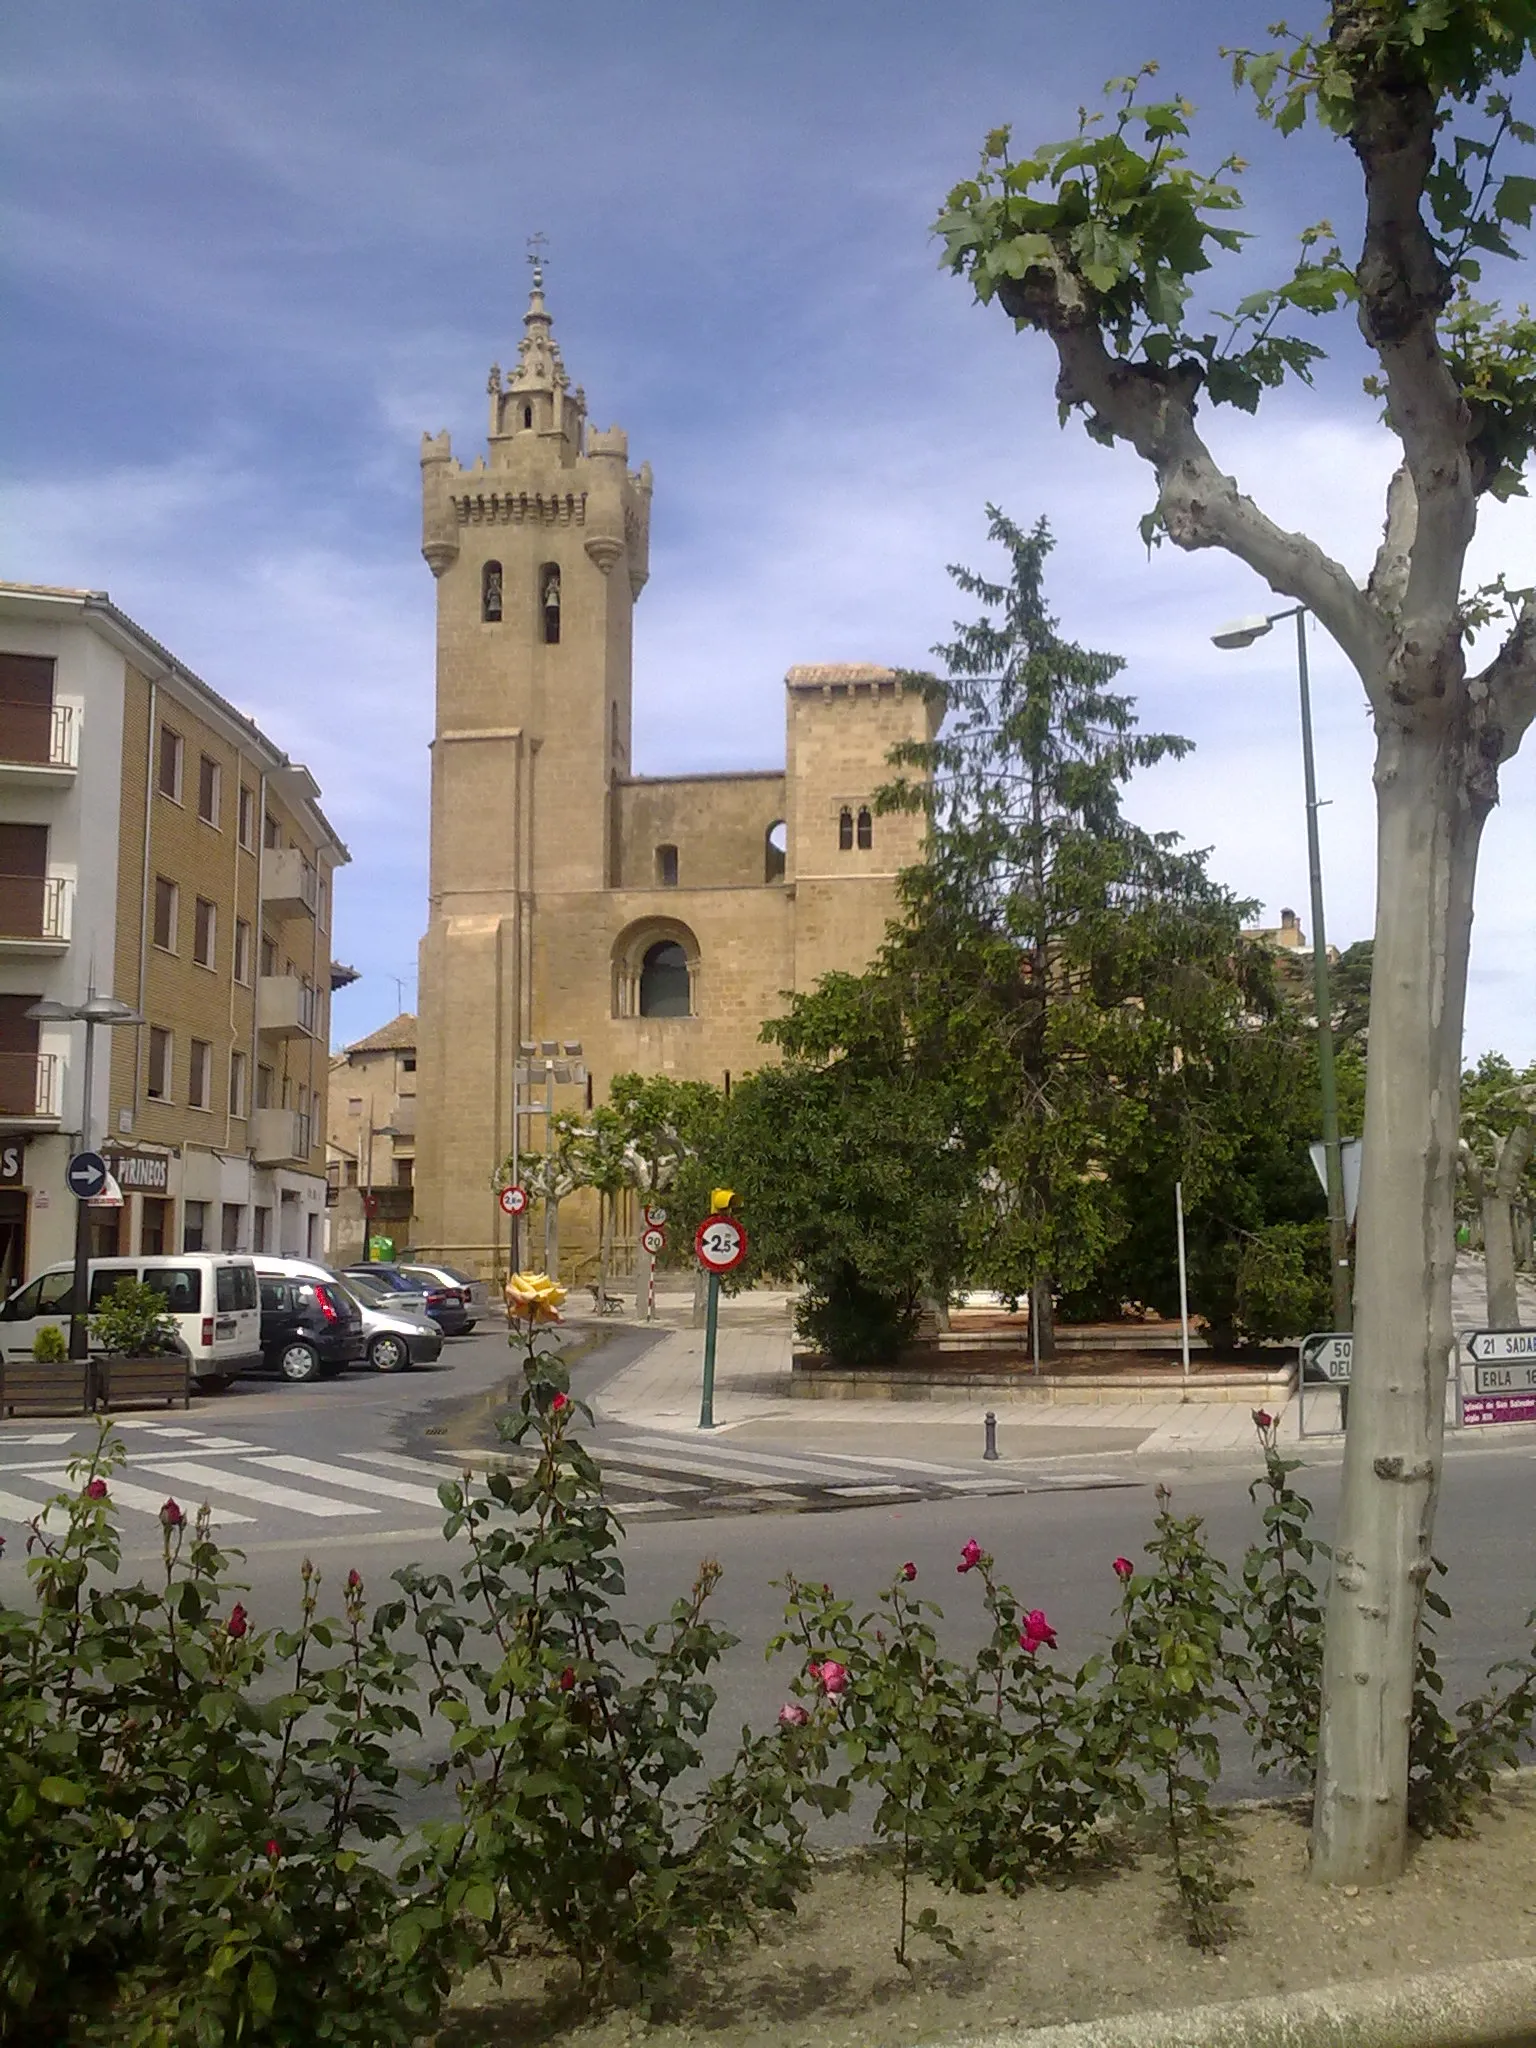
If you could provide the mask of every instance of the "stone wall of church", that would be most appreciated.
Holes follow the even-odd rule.
[[[768,833],[785,819],[785,777],[779,770],[748,773],[636,779],[617,786],[619,861],[616,881],[622,889],[644,889],[664,884],[662,848],[675,850],[676,888],[755,887],[769,880]]]

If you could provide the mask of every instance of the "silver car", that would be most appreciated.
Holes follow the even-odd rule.
[[[426,1312],[425,1297],[411,1297],[365,1275],[349,1272],[342,1283],[357,1303],[362,1316],[367,1360],[380,1372],[398,1372],[417,1365],[434,1363],[441,1354],[443,1339],[439,1329]]]

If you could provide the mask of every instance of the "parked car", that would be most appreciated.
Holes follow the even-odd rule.
[[[478,1319],[489,1311],[489,1292],[483,1282],[451,1266],[407,1259],[399,1262],[399,1270],[408,1278],[416,1278],[429,1287],[429,1310],[431,1303],[431,1289],[440,1288],[449,1294],[456,1293],[462,1305],[465,1317],[464,1332],[472,1331]]]
[[[94,1311],[124,1278],[133,1277],[162,1293],[178,1334],[190,1354],[194,1382],[209,1391],[262,1362],[261,1315],[256,1269],[250,1256],[206,1253],[97,1257],[89,1262],[88,1312]],[[46,1324],[67,1328],[73,1297],[73,1265],[62,1263],[50,1267],[11,1295],[0,1309],[0,1347],[7,1358],[31,1358],[35,1333]]]
[[[402,1299],[408,1296],[420,1301],[426,1312],[446,1336],[464,1334],[473,1326],[457,1283],[448,1288],[423,1271],[406,1269],[397,1264],[385,1262],[371,1262],[343,1269],[347,1279],[362,1277],[392,1291]]]
[[[440,1329],[427,1313],[422,1296],[394,1288],[367,1272],[349,1269],[343,1279],[361,1308],[368,1358],[378,1371],[393,1372],[438,1360],[444,1340]]]
[[[366,1343],[361,1312],[355,1299],[338,1281],[305,1275],[282,1275],[263,1272],[258,1274],[261,1302],[261,1332],[263,1359],[290,1381],[303,1382],[330,1376],[366,1356]]]

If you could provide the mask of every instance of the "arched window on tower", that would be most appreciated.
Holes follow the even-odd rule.
[[[542,638],[545,644],[558,644],[560,640],[561,594],[561,573],[557,564],[545,563],[539,572],[539,601]]]
[[[485,563],[482,572],[482,619],[486,622],[500,622],[503,615],[503,572],[501,562],[492,560]]]
[[[523,408],[523,427],[531,430],[533,423],[533,410],[531,404],[525,404]]]
[[[770,825],[765,836],[765,882],[772,883],[783,879],[786,871],[786,854],[787,846],[785,821],[779,820]]]
[[[649,1017],[685,1017],[691,1014],[691,981],[687,956],[682,945],[671,939],[652,945],[644,955],[639,980],[639,1015]]]
[[[857,818],[857,845],[860,850],[869,850],[872,845],[872,820],[871,813],[867,807],[860,807]]]
[[[845,851],[852,849],[854,841],[854,823],[852,810],[845,805],[839,812],[838,833],[839,849]]]

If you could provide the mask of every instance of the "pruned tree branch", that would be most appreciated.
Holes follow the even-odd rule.
[[[1383,535],[1367,585],[1368,595],[1384,616],[1390,618],[1399,615],[1406,591],[1417,525],[1417,501],[1412,478],[1405,464],[1399,464],[1388,486]]]
[[[1503,645],[1488,666],[1468,683],[1469,700],[1481,717],[1483,729],[1483,750],[1490,772],[1515,755],[1526,730],[1536,716],[1536,604],[1528,599]]]
[[[1025,280],[1000,284],[998,297],[1011,316],[1046,333],[1056,347],[1060,369],[1056,394],[1063,407],[1084,407],[1102,431],[1130,443],[1154,469],[1159,487],[1158,508],[1170,540],[1187,551],[1219,546],[1246,562],[1275,590],[1293,596],[1316,614],[1365,677],[1378,671],[1387,643],[1381,616],[1347,571],[1308,537],[1279,527],[1220,470],[1193,421],[1202,376],[1197,366],[1177,363],[1165,370],[1111,356],[1096,321],[1074,304],[1071,279],[1064,294],[1058,274],[1035,268]]]

